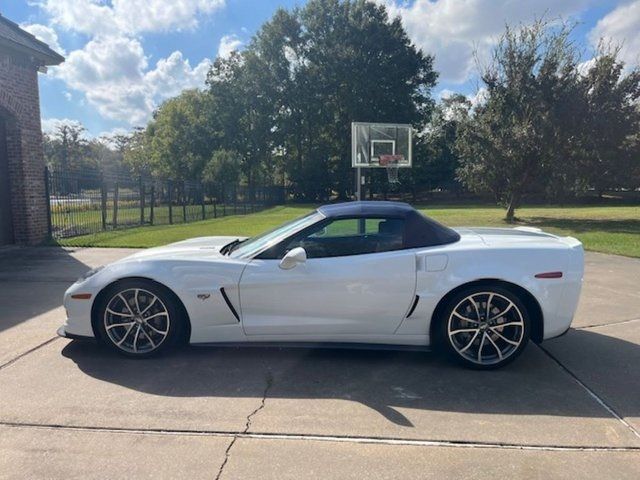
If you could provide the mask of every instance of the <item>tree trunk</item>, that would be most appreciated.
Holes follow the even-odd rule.
[[[521,195],[519,192],[515,192],[511,194],[510,193],[507,211],[505,219],[507,223],[514,223],[515,217],[515,210],[519,205]]]

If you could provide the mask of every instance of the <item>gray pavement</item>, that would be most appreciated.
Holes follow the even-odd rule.
[[[135,361],[115,356],[93,344],[57,339],[54,332],[63,320],[62,293],[83,271],[131,253],[125,249],[0,248],[0,478],[304,478],[449,478],[640,478],[640,260],[587,252],[584,292],[573,327],[569,334],[538,347],[532,344],[514,364],[495,372],[475,372],[450,365],[431,353],[247,348],[189,348],[158,359]]]

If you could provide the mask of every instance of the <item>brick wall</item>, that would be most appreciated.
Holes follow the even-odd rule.
[[[44,163],[41,128],[37,68],[26,59],[11,56],[0,51],[0,115],[7,123],[7,137],[9,176],[11,195],[11,204],[15,242],[23,244],[37,244],[43,242],[47,235],[47,223],[44,175]]]

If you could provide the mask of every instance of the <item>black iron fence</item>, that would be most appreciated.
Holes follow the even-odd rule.
[[[173,224],[184,223],[232,215],[252,213],[272,205],[284,203],[284,188],[280,186],[270,186],[262,185],[251,188],[245,185],[217,186],[213,184],[198,182],[163,180],[146,177],[135,177],[123,175],[110,175],[45,169],[45,181],[47,186],[48,208],[50,236],[54,238],[63,238],[96,233],[115,229],[148,225]]]

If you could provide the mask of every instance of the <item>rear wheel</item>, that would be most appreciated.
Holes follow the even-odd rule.
[[[180,311],[170,291],[157,283],[142,279],[122,280],[111,286],[102,296],[95,323],[101,338],[110,348],[124,355],[135,357],[146,357],[155,355],[170,348],[180,335],[182,323]]]
[[[465,289],[454,296],[447,305],[438,325],[438,340],[450,356],[467,366],[478,369],[489,369],[498,368],[512,361],[522,352],[529,340],[530,324],[529,316],[524,304],[513,292],[499,285],[485,285]]]

